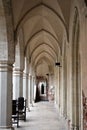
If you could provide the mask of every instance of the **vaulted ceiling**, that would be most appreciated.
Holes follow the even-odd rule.
[[[71,0],[30,0],[12,0],[13,15],[14,23],[14,30],[17,34],[21,27],[22,28],[24,36],[24,53],[28,55],[31,60],[32,64],[35,66],[36,70],[40,70],[37,68],[43,68],[43,63],[46,69],[47,68],[48,68],[48,72],[54,65],[56,60],[58,60],[59,56],[61,55],[62,47],[62,41],[64,33],[65,32],[68,39],[68,32],[70,7],[70,2]],[[41,74],[41,70],[39,71],[37,71],[37,75],[43,75],[44,75],[42,71],[42,74]],[[47,72],[47,69],[46,70]]]

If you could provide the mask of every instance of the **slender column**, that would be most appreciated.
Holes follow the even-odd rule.
[[[59,104],[60,113],[61,117],[63,115],[63,111],[62,106],[63,100],[62,96],[63,98],[63,92],[62,79],[62,68],[60,66],[59,71],[59,79],[60,77],[59,82],[59,98],[60,106]]]
[[[59,83],[60,85],[59,81],[60,83],[59,75],[60,71],[59,73],[59,67],[57,67],[57,86],[58,92],[57,92],[58,104],[58,111],[60,108],[60,101],[59,94],[60,90],[59,89]]]
[[[60,104],[61,102],[60,107],[60,113],[62,117],[63,115],[63,69],[61,69],[61,70],[60,74],[61,72],[60,77],[61,78],[60,81],[61,79],[60,83],[61,81],[60,85],[61,83],[60,88],[60,101],[61,99]]]
[[[32,76],[30,74],[30,104],[32,104]]]
[[[52,83],[52,77],[49,73],[49,91],[51,89]]]
[[[80,79],[81,81],[80,77],[81,79],[80,74],[81,76],[80,71],[80,64],[79,59],[80,61],[79,56],[79,38],[78,40],[79,36],[79,21],[78,17],[77,17],[75,25],[75,29],[74,40],[72,47],[72,129],[75,130],[80,130],[81,122],[80,124],[81,112],[80,114],[81,110],[80,112],[81,108],[81,103],[80,99],[81,101],[80,95],[81,97],[81,93],[80,91],[81,87],[80,83],[81,85]]]
[[[57,95],[57,90],[56,83],[56,79],[54,79],[55,89],[55,104],[57,104],[57,97],[56,99]]]
[[[35,77],[33,77],[33,101],[35,101],[36,93],[36,86],[35,81]]]
[[[23,96],[26,100],[27,98],[27,108],[28,106],[28,74],[24,73],[23,74]]]
[[[31,81],[31,90],[32,96],[31,94],[32,101],[32,105],[33,107],[34,99],[34,76],[32,76]]]
[[[64,80],[63,89],[63,115],[66,119],[67,117],[67,80],[65,76],[65,74],[64,72],[64,77],[63,82]],[[65,70],[64,69],[64,71],[65,71]]]
[[[65,47],[64,53],[63,66],[63,115],[66,119],[67,117],[67,58],[66,53],[66,49]]]
[[[55,104],[57,104],[57,86],[56,82],[57,78],[55,77],[57,77],[56,68],[55,69],[55,76],[54,80],[55,84]]]
[[[56,91],[55,93],[56,103],[59,111],[59,68],[58,65],[55,69],[55,81]]]
[[[49,85],[50,97],[49,95],[50,99],[50,100],[54,100],[54,91],[53,93],[54,89],[53,91],[54,87],[53,83],[54,85],[53,80],[54,82],[53,78],[53,74],[50,74],[49,77]]]
[[[33,77],[30,75],[29,74],[28,87],[28,106],[33,106],[34,96],[33,81]]]
[[[78,95],[79,93],[78,93],[78,87],[77,88],[76,81],[73,81],[74,83],[73,87],[72,87],[72,128],[73,130],[79,130],[79,100],[78,100]],[[75,76],[75,75],[74,75]],[[75,78],[76,78],[76,77]]]
[[[31,77],[32,76],[28,75],[28,102],[27,100],[28,104],[28,109],[30,112],[30,105],[31,107],[30,103],[31,105],[31,101],[30,90],[30,83]]]
[[[17,99],[19,97],[23,96],[23,70],[18,69],[14,69],[13,74],[13,99]]]
[[[1,63],[0,64],[0,130],[5,129],[5,130],[7,129],[11,130],[12,128],[12,117],[11,119],[12,111],[12,64],[10,64],[6,62],[4,63],[5,62]]]

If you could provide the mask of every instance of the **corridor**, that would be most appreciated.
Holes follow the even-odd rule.
[[[27,111],[27,118],[26,122],[22,121],[19,121],[19,128],[15,125],[15,130],[87,130],[87,0],[0,0],[0,130],[13,130],[13,117],[16,118],[15,115],[18,117],[18,113],[21,113],[19,109],[19,98],[22,97],[23,101],[26,100],[27,101],[26,108],[28,109],[30,108],[30,112]],[[34,106],[30,107],[30,106],[34,101]],[[54,105],[53,100],[55,103]]]
[[[20,121],[19,123],[20,127],[18,128],[17,129],[15,125],[15,130],[68,130],[66,121],[64,119],[60,118],[58,113],[55,107],[54,106],[53,102],[49,102],[45,101],[46,102],[41,102],[35,103],[33,107],[29,108],[31,109],[30,112],[27,112],[27,120],[26,122]]]

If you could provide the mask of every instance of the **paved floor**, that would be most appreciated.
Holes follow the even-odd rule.
[[[64,119],[60,118],[57,112],[57,111],[53,105],[53,103],[51,102],[44,101],[46,102],[42,102],[36,103],[35,102],[34,107],[31,107],[31,111],[29,112],[27,112],[27,120],[26,122],[22,121],[19,122],[20,127],[19,128],[15,127],[15,130],[68,130],[66,121]]]

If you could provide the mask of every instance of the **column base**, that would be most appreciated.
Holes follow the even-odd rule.
[[[34,107],[34,101],[32,101],[32,107]]]
[[[29,107],[32,107],[32,103],[29,103]]]
[[[29,106],[32,107],[34,107],[34,103],[32,101]]]
[[[13,127],[6,127],[2,126],[4,127],[0,127],[0,130],[15,130],[15,128]]]
[[[30,112],[30,108],[28,107],[25,109],[29,112]]]

